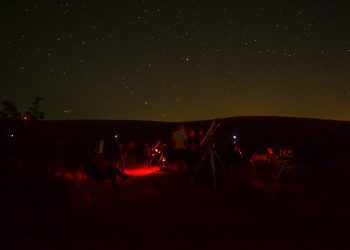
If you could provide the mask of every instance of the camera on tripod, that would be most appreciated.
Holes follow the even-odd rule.
[[[166,150],[167,144],[161,142],[163,141],[159,140],[158,140],[156,144],[152,147],[150,151],[151,151],[150,157],[147,162],[148,167],[149,166],[151,166],[155,163],[159,168],[159,170],[164,170],[168,169],[169,165],[169,164],[165,156],[165,152]]]
[[[157,144],[153,146],[151,150],[151,155],[154,156],[158,156],[163,155],[164,151],[165,151],[166,145],[165,143],[161,143],[160,141],[156,143]]]

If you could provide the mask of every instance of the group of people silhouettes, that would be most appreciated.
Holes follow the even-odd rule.
[[[176,167],[179,172],[187,172],[191,176],[193,175],[196,163],[197,163],[200,153],[200,143],[204,135],[203,129],[199,129],[197,132],[193,129],[186,130],[182,124],[177,130],[173,132],[172,137],[172,146],[174,154],[173,156]]]
[[[153,161],[154,150],[160,150],[159,155],[165,157],[165,151],[169,154],[175,168],[180,173],[185,174],[191,177],[193,176],[195,167],[200,155],[200,143],[204,135],[204,133],[202,129],[197,130],[191,129],[186,130],[184,126],[180,125],[171,135],[171,143],[168,145],[159,140],[152,148],[150,143],[146,143],[143,150],[144,155],[143,156],[147,166],[158,161]],[[88,174],[93,178],[107,178],[112,180],[114,186],[116,177],[124,179],[130,177],[124,173],[124,167],[126,163],[126,158],[128,157],[126,148],[129,143],[124,144],[120,138],[120,135],[115,135],[113,140],[100,140],[95,151],[94,159],[87,169]]]

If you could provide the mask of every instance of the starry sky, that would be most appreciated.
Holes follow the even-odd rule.
[[[169,0],[59,1],[3,0],[1,9],[0,64],[1,73],[0,101],[13,100],[23,113],[37,95],[44,98],[40,108],[47,114],[45,119],[125,119],[171,121],[197,120],[238,116],[285,116],[350,120],[350,1],[305,0],[301,1],[279,0]]]

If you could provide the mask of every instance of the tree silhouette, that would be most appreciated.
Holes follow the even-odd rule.
[[[22,116],[21,115],[18,111],[17,107],[13,101],[4,101],[3,103],[2,101],[3,108],[0,112],[0,117],[3,119],[18,119]]]
[[[40,97],[36,97],[34,102],[31,104],[33,105],[28,107],[29,111],[26,112],[26,116],[27,114],[31,119],[36,120],[44,119],[45,113],[39,111],[39,103],[44,99]]]

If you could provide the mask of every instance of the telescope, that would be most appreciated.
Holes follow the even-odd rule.
[[[166,146],[166,144],[162,143],[157,143],[151,150],[153,154],[160,155],[162,155],[165,150]]]
[[[169,165],[165,156],[165,152],[167,144],[163,143],[160,141],[158,141],[151,149],[151,157],[147,162],[147,166],[151,166],[155,159],[155,158],[159,158],[158,159],[157,163],[159,167],[159,170],[164,171],[168,170],[168,168],[167,168]]]
[[[206,134],[203,138],[200,143],[200,147],[203,147],[207,145],[209,141],[211,141],[213,136],[218,128],[219,128],[220,124],[217,120],[218,119],[214,119],[211,124],[211,125]]]
[[[203,139],[201,140],[200,145],[201,148],[205,147],[205,150],[202,155],[201,160],[197,168],[191,181],[193,182],[201,168],[204,164],[207,158],[208,159],[210,163],[212,171],[213,183],[215,188],[217,187],[216,172],[215,160],[219,161],[222,166],[224,165],[221,159],[215,149],[215,146],[213,142],[213,137],[216,131],[220,126],[220,124],[217,119],[214,119],[211,125]]]

